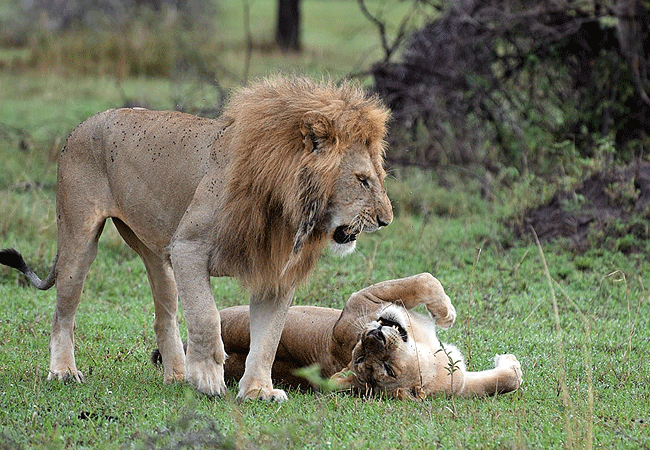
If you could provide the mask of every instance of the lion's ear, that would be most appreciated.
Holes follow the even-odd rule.
[[[309,151],[317,152],[321,149],[323,143],[331,141],[335,135],[334,124],[330,119],[320,112],[312,111],[311,112],[305,113],[302,119],[302,123],[300,129],[305,147]]]

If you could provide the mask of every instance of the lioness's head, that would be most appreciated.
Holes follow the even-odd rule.
[[[419,397],[426,382],[438,348],[435,344],[436,337],[434,323],[397,305],[390,305],[382,311],[379,317],[366,325],[352,353],[352,360],[349,368],[353,374],[347,380],[354,390],[369,394],[384,394],[397,397],[410,396]]]
[[[322,246],[328,242],[337,253],[344,254],[354,250],[358,233],[373,231],[392,222],[392,207],[384,188],[383,158],[388,110],[377,97],[367,95],[360,87],[350,83],[317,82],[300,77],[273,77],[241,90],[233,95],[222,117],[225,125],[224,144],[232,153],[221,233],[232,236],[219,245],[220,259],[234,257],[241,268],[240,278],[254,284],[268,284],[269,279],[281,279],[289,285],[304,279],[313,266]]]

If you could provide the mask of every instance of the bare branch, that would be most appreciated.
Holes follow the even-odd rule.
[[[385,54],[384,61],[389,61],[393,49],[389,46],[387,37],[386,32],[386,24],[381,20],[377,17],[373,16],[367,8],[364,0],[358,0],[359,6],[364,16],[376,26],[378,31],[381,44]]]

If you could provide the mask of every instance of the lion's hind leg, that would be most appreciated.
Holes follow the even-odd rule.
[[[170,264],[148,248],[122,220],[112,219],[119,233],[131,248],[135,250],[144,262],[154,301],[155,309],[155,316],[154,329],[158,347],[161,356],[164,373],[164,382],[170,383],[176,380],[181,381],[185,379],[185,355],[180,335],[176,316],[178,303],[178,294],[173,272]]]
[[[76,222],[76,226],[63,219],[59,219],[58,236],[58,256],[56,278],[57,298],[55,311],[53,317],[49,347],[50,353],[50,364],[47,380],[57,380],[83,382],[83,375],[76,367],[74,351],[74,339],[75,317],[87,273],[97,254],[97,244],[106,220],[100,216],[87,218],[84,222]]]
[[[495,356],[495,368],[488,370],[476,372],[465,372],[465,382],[463,388],[458,394],[467,397],[500,394],[514,391],[518,389],[522,382],[522,376],[521,365],[514,355],[510,354],[504,354]]]

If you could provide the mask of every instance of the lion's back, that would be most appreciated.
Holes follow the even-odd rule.
[[[61,204],[84,204],[95,209],[97,214],[118,218],[128,224],[134,231],[149,235],[152,228],[158,229],[156,240],[166,241],[170,237],[192,199],[198,185],[210,167],[219,162],[214,153],[215,143],[219,136],[217,121],[172,111],[152,111],[139,108],[123,108],[104,111],[90,117],[71,132],[59,158],[58,183]]]
[[[174,111],[154,111],[141,108],[123,108],[107,110],[93,115],[72,131],[61,154],[61,162],[65,162],[71,152],[78,163],[80,159],[85,159],[88,163],[105,164],[108,170],[119,170],[120,163],[129,164],[139,163],[157,169],[171,164],[178,165],[186,161],[193,162],[195,166],[207,167],[211,150],[218,135],[217,121]],[[200,168],[196,167],[199,171],[206,172]]]

